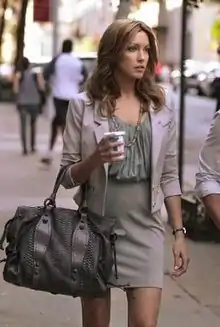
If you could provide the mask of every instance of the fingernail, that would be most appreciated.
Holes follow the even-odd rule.
[[[180,267],[176,266],[174,268],[175,270],[179,270],[177,269]]]

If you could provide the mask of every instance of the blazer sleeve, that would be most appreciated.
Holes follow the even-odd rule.
[[[201,149],[199,156],[198,170],[196,174],[196,189],[200,198],[213,194],[220,194],[220,112],[217,112],[214,118],[212,123],[207,137]]]
[[[70,101],[66,118],[66,124],[63,136],[63,148],[61,162],[61,167],[65,166],[69,166],[66,171],[63,179],[62,184],[65,188],[69,189],[79,185],[79,184],[74,181],[71,175],[71,171],[72,165],[80,161],[81,161],[81,136],[82,124],[84,109],[83,102],[81,98],[76,98]]]
[[[174,100],[171,98],[167,106],[170,113],[169,131],[167,132],[169,133],[168,137],[166,153],[163,168],[161,180],[161,187],[165,198],[168,197],[172,196],[181,195],[181,191],[179,181],[178,169],[177,154],[177,145],[176,124],[175,111]]]

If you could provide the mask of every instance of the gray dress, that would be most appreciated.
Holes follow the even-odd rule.
[[[159,212],[151,214],[150,209],[150,178],[151,131],[151,126],[148,116],[142,123],[135,143],[132,147],[126,148],[126,155],[123,161],[110,165],[108,187],[106,202],[106,209],[105,214],[111,216],[115,216],[117,221],[116,226],[116,230],[118,237],[116,244],[118,275],[120,277],[116,280],[114,268],[109,282],[114,285],[127,285],[127,287],[155,287],[162,288],[163,280],[163,272],[164,228]],[[126,142],[132,139],[135,131],[135,126],[124,123],[120,118],[116,118],[120,130],[125,130],[126,134],[125,139]],[[110,119],[109,126],[111,131],[115,130],[115,126]]]

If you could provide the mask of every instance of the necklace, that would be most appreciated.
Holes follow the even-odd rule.
[[[125,147],[128,148],[132,146],[136,143],[139,132],[140,132],[142,119],[143,113],[143,107],[141,103],[139,113],[138,120],[135,126],[135,129],[134,134],[132,139],[126,142],[125,143]],[[117,122],[116,117],[114,114],[111,118],[112,121],[114,126],[115,131],[119,131],[120,129],[119,123]]]

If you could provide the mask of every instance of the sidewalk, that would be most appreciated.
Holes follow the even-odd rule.
[[[0,299],[0,323],[1,327],[40,327],[44,326],[63,327],[81,327],[80,306],[79,300],[75,300],[67,297],[48,295],[40,293],[22,290],[7,285],[7,290],[1,288]],[[177,284],[166,276],[165,283],[164,294],[160,318],[158,327],[220,327],[220,318],[217,318],[209,309],[205,308],[198,304],[179,288]],[[114,291],[112,297],[112,327],[126,327],[126,306],[125,297],[123,293],[119,291]]]
[[[172,269],[172,236],[168,229],[165,245],[166,249],[165,262],[165,282],[161,312],[158,327],[220,327],[220,261],[219,256],[220,245],[196,243],[188,241],[189,252],[191,259],[190,269],[186,275],[177,280],[173,279],[168,272]],[[49,195],[59,163],[59,152],[61,148],[61,142],[57,147],[54,165],[48,170],[42,170],[39,164],[40,153],[24,159],[19,152],[19,141],[16,137],[17,133],[16,117],[10,115],[4,112],[0,112],[0,146],[1,150],[0,163],[0,231],[14,212],[18,204],[40,205],[43,199]],[[80,301],[66,297],[49,295],[20,288],[7,284],[0,278],[0,327],[40,327],[44,326],[51,327],[80,327]],[[122,291],[114,290],[112,296],[112,327],[126,327],[126,301]],[[67,191],[62,188],[59,193],[57,205],[72,207],[72,190]],[[47,123],[41,120],[39,128],[41,149],[46,148],[47,128]],[[186,170],[187,174],[191,178],[190,172]]]
[[[192,300],[201,307],[199,308],[208,309],[220,319],[220,262],[219,258],[220,248],[220,244],[196,242],[187,239],[188,248],[191,261],[187,274],[178,279],[173,280],[180,289]],[[168,232],[166,239],[165,273],[166,275],[170,276],[170,267],[172,267],[172,257],[167,250],[171,248],[172,240],[172,235]]]
[[[177,281],[173,280],[166,272],[165,277],[165,284],[161,312],[158,327],[220,327],[220,301],[219,296],[220,286],[218,281],[219,279],[220,268],[213,259],[219,250],[219,247],[213,246],[202,246],[189,242],[189,246],[192,259],[191,267],[187,275]],[[0,327],[35,327],[48,326],[58,327],[62,326],[69,327],[80,327],[81,321],[79,300],[61,296],[55,296],[15,287],[5,283],[0,279]],[[112,327],[126,327],[126,304],[125,297],[122,291],[114,290],[112,294]],[[166,242],[166,269],[171,267],[170,248],[170,237],[169,233]],[[209,256],[209,260],[205,261],[201,259]],[[214,274],[210,275],[215,270]]]

